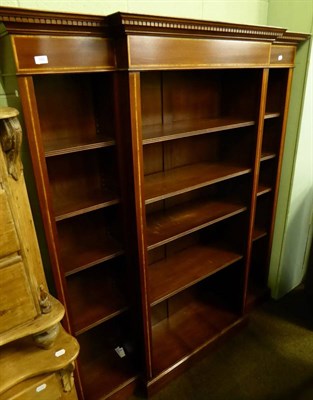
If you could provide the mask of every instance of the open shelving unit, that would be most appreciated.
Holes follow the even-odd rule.
[[[148,393],[153,393],[155,386],[174,370],[189,362],[192,357],[226,334],[242,324],[243,290],[229,294],[228,276],[236,281],[239,287],[243,285],[251,208],[254,169],[257,147],[258,117],[260,104],[257,95],[261,88],[262,76],[258,70],[245,70],[247,80],[243,81],[242,71],[224,70],[184,71],[141,72],[137,76],[140,86],[141,128],[139,132],[138,146],[142,148],[142,162],[139,168],[143,183],[142,218],[145,228],[141,263],[147,277],[147,300],[150,306],[146,315],[147,324],[146,335],[151,338],[147,350],[150,356],[148,371]],[[266,154],[263,158],[272,158],[272,154]],[[219,293],[214,293],[219,286]]]
[[[131,308],[129,289],[126,283],[129,275],[127,262],[125,255],[123,216],[122,208],[118,151],[116,143],[113,93],[114,77],[111,72],[94,74],[54,74],[34,76],[31,80],[32,96],[36,101],[37,108],[33,108],[40,122],[40,127],[34,140],[42,150],[39,169],[42,177],[42,189],[48,198],[46,203],[41,205],[47,214],[50,228],[48,235],[50,243],[54,243],[54,256],[52,260],[57,268],[59,276],[56,281],[59,295],[66,306],[67,314],[66,328],[77,338],[81,348],[78,363],[77,383],[87,399],[105,398],[115,392],[116,387],[133,386],[138,368],[124,348],[125,356],[121,357],[115,349],[127,343],[128,348],[132,346],[131,324],[126,322]],[[111,342],[102,338],[102,334],[118,336],[122,333],[124,342]],[[90,373],[90,364],[94,372]]]
[[[275,218],[275,211],[279,186],[279,181],[284,141],[286,119],[288,104],[289,88],[292,72],[285,68],[277,68],[269,71],[265,118],[262,138],[261,157],[260,157],[258,186],[254,227],[251,255],[251,262],[247,296],[247,300],[246,309],[248,310],[261,300],[268,295],[267,277],[268,277],[272,238]]]
[[[17,77],[46,241],[57,293],[66,310],[65,328],[79,340],[81,348],[76,371],[76,382],[80,400],[126,399],[141,381],[149,397],[214,344],[242,326],[247,319],[249,309],[268,293],[267,279],[292,76],[296,46],[308,37],[304,34],[287,33],[285,29],[120,13],[104,17],[58,13],[26,12],[3,8],[0,17],[9,32],[0,39],[1,48],[10,49],[6,59],[11,61],[2,72]],[[38,55],[46,55],[46,63],[38,62]]]

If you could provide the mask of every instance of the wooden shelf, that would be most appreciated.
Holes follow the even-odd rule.
[[[191,286],[210,275],[240,260],[243,256],[233,251],[223,248],[221,244],[214,244],[210,245],[198,244],[184,250],[167,259],[161,261],[150,265],[149,270],[150,298],[150,302],[152,306]]]
[[[263,195],[272,191],[272,188],[271,187],[261,183],[258,184],[257,196],[259,196]]]
[[[131,365],[130,365],[122,359],[119,359],[113,348],[110,353],[106,352],[101,353],[101,349],[99,349],[100,354],[96,354],[94,358],[87,363],[83,363],[81,370],[82,370],[84,381],[84,393],[87,399],[90,400],[106,399],[126,386],[133,383],[137,377]]]
[[[195,352],[200,350],[216,339],[229,331],[241,322],[241,318],[221,303],[212,298],[204,301],[195,297],[189,304],[170,317],[158,323],[152,329],[153,351],[153,374],[157,375],[172,367],[176,364],[188,358]]]
[[[281,117],[279,116],[281,115],[280,112],[266,112],[264,118],[265,119],[269,119]]]
[[[268,234],[267,233],[266,229],[255,226],[254,227],[252,240],[255,241],[264,237]]]
[[[81,350],[79,358],[80,371],[83,379],[84,395],[89,400],[107,399],[114,393],[118,393],[124,387],[133,383],[137,377],[137,371],[132,358],[126,351],[126,356],[122,358],[116,353],[115,348],[123,345],[120,334],[116,327],[112,327],[112,324],[105,323],[98,332],[87,333],[79,337],[79,342],[81,346]]]
[[[97,268],[94,268],[68,278],[68,295],[70,300],[74,331],[76,335],[83,333],[105,321],[118,315],[126,310],[127,306],[121,282],[121,277],[107,270],[114,266],[101,265]],[[88,293],[88,295],[83,295],[83,293]]]
[[[108,137],[102,136],[87,139],[85,138],[76,138],[68,137],[63,137],[62,133],[59,134],[55,133],[56,139],[54,140],[45,141],[44,144],[45,157],[51,157],[60,155],[89,150],[101,148],[114,146],[115,144],[114,139]]]
[[[208,163],[199,163],[177,168],[163,172],[152,174],[145,177],[145,203],[147,204],[173,196],[193,190],[212,184],[238,176],[250,173],[251,172],[251,168],[236,165],[232,165],[220,163],[216,164]]]
[[[276,157],[276,154],[271,152],[262,152],[260,160],[261,162],[273,159]]]
[[[229,201],[218,201],[198,200],[192,202],[171,208],[167,210],[154,213],[147,216],[147,240],[148,250],[167,243],[178,238],[196,231],[212,224],[223,220],[237,214],[245,211],[246,207],[237,203],[233,203]]]
[[[118,204],[119,200],[116,195],[112,192],[108,191],[103,191],[99,189],[93,191],[91,189],[86,193],[80,193],[79,196],[75,193],[72,193],[72,197],[69,196],[60,198],[55,202],[54,207],[55,217],[56,221],[58,221],[85,213],[93,211],[113,205]]]
[[[169,124],[160,124],[145,126],[142,127],[143,145],[148,144],[167,141],[170,140],[199,135],[208,133],[241,128],[255,125],[255,121],[251,120],[247,120],[231,117],[226,117],[222,118],[208,119],[191,120],[174,122]]]
[[[72,238],[70,242],[66,243],[62,239],[60,247],[62,265],[65,275],[67,276],[103,262],[117,257],[123,253],[120,244],[114,239],[108,236],[104,238],[96,235],[90,236],[86,235],[86,238],[76,238],[78,239]]]

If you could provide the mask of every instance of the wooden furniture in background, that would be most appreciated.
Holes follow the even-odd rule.
[[[76,399],[74,384],[72,380],[73,363],[78,353],[78,345],[75,339],[65,332],[59,323],[64,315],[64,308],[61,303],[49,294],[43,268],[24,180],[23,169],[20,158],[22,135],[21,127],[17,117],[18,112],[15,108],[5,107],[0,109],[0,295],[0,368],[1,372],[0,387],[0,399],[15,399],[38,398],[55,400],[60,398]],[[63,377],[64,385],[59,384],[58,395],[54,394],[55,390],[45,386],[46,378],[41,377],[41,383],[30,390],[27,378],[34,377],[47,373],[52,374],[57,379]]]
[[[0,160],[0,214],[1,225],[0,230],[0,292],[1,296],[0,309],[0,346],[28,335],[36,335],[41,332],[46,331],[56,332],[58,323],[64,317],[64,308],[59,301],[49,295],[45,278],[27,194],[23,175],[23,171],[20,159],[20,153],[22,137],[21,127],[17,118],[18,112],[15,108],[0,108],[0,141],[1,145]]]
[[[296,47],[308,35],[287,33],[285,29],[116,13],[107,17],[41,12],[3,8],[0,14],[8,34],[3,36],[0,44],[11,61],[1,66],[6,75],[16,75],[23,111],[44,227],[58,295],[67,310],[65,324],[81,345],[77,376],[79,395],[86,400],[126,397],[133,391],[139,375],[149,395],[153,393],[212,345],[245,323],[248,310],[268,292],[267,276],[292,74]]]

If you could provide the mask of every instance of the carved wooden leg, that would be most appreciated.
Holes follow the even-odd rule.
[[[33,338],[37,346],[45,349],[49,349],[54,343],[59,333],[60,329],[60,325],[61,324],[57,323],[50,328],[44,331],[34,335],[33,334]]]
[[[74,362],[72,362],[65,368],[59,371],[61,378],[64,392],[69,392],[73,389],[74,385],[74,372],[75,366]]]

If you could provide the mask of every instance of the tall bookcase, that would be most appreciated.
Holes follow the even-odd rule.
[[[66,308],[65,328],[78,338],[81,347],[76,380],[80,397],[87,400],[127,397],[141,381],[148,395],[152,394],[216,342],[237,329],[246,321],[249,310],[268,293],[267,277],[291,82],[296,47],[308,35],[288,33],[282,28],[262,27],[117,13],[107,17],[39,12],[2,8],[0,15],[8,34],[2,37],[1,45],[9,60],[1,67],[5,74],[17,77],[44,228],[58,296]]]

